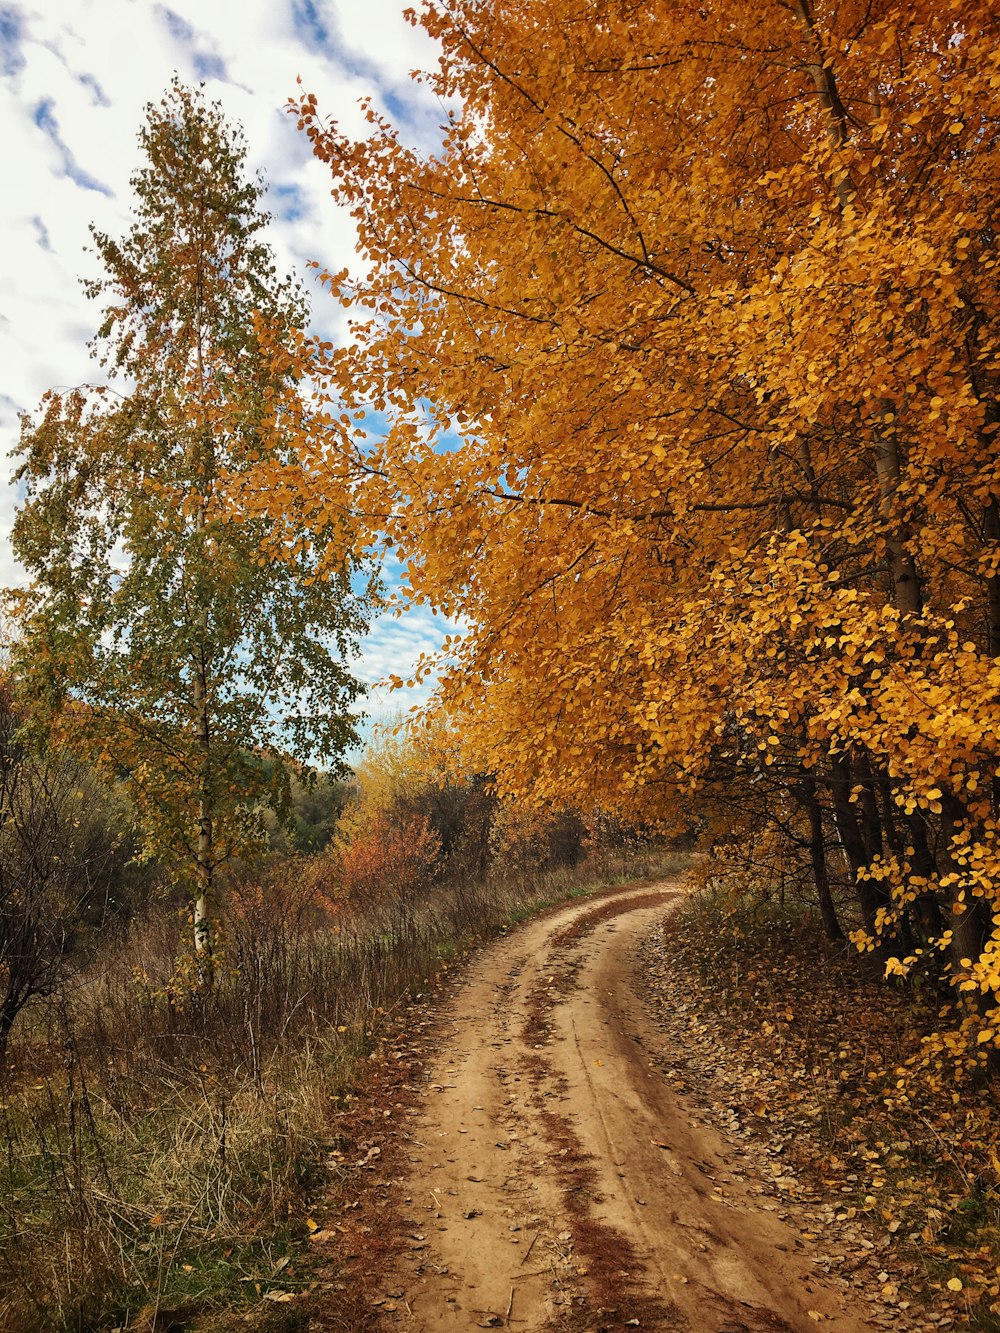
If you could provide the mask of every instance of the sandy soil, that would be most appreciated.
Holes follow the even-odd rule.
[[[662,1069],[670,1056],[638,997],[636,944],[678,896],[672,882],[629,889],[605,900],[575,904],[533,922],[483,952],[449,1002],[441,1044],[420,1104],[407,1120],[403,1180],[396,1182],[406,1238],[397,1271],[384,1278],[383,1326],[423,1330],[505,1327],[527,1330],[618,1330],[632,1327],[713,1333],[824,1329],[845,1333],[871,1326],[815,1273],[817,1259],[753,1191],[747,1174],[723,1139],[694,1121],[682,1098],[668,1088]]]

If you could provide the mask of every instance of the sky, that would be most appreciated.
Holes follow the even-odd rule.
[[[345,314],[310,278],[309,261],[336,269],[352,263],[354,224],[331,201],[329,176],[284,108],[298,81],[347,132],[365,133],[358,102],[369,95],[414,146],[433,146],[445,114],[431,93],[409,75],[437,64],[437,50],[423,32],[408,25],[402,15],[410,0],[41,0],[0,0],[0,178],[7,182],[0,204],[0,587],[24,580],[10,553],[9,531],[16,500],[8,454],[17,443],[19,413],[34,410],[46,389],[100,381],[100,369],[86,351],[100,312],[82,293],[80,280],[100,272],[88,250],[90,224],[113,236],[126,234],[130,219],[130,176],[142,164],[136,138],[147,102],[160,100],[176,71],[182,81],[203,87],[246,132],[249,170],[263,170],[269,189],[264,205],[275,216],[269,239],[284,271],[293,270],[311,286],[314,328],[330,339],[343,334]],[[434,651],[449,627],[423,608],[402,618],[378,620],[364,640],[356,672],[370,686],[392,671],[404,677],[420,653]],[[427,688],[408,692],[373,691],[366,708],[373,718],[396,714],[425,696]]]

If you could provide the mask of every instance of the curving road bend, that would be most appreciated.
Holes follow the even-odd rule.
[[[482,953],[449,1003],[442,1044],[417,1115],[410,1120],[402,1194],[407,1248],[390,1283],[399,1298],[385,1325],[427,1331],[498,1327],[590,1333],[632,1328],[719,1333],[828,1329],[832,1333],[857,1333],[871,1326],[846,1306],[844,1293],[822,1283],[797,1234],[770,1213],[750,1190],[723,1139],[691,1119],[663,1078],[664,1044],[644,1010],[637,987],[637,944],[680,896],[673,880],[566,907],[529,924]]]

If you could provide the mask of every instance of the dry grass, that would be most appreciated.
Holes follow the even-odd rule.
[[[454,954],[544,905],[650,867],[607,857],[567,872],[437,889],[422,902],[325,924],[285,869],[266,884],[244,885],[233,895],[217,992],[183,1001],[168,986],[183,924],[165,910],[152,912],[112,946],[102,965],[71,992],[36,1007],[11,1050],[6,1092],[0,1106],[4,1156],[0,1164],[0,1326],[8,1333],[125,1328],[180,1326],[214,1311],[255,1307],[290,1328],[297,1312],[264,1298],[308,1289],[315,1275],[301,1257],[310,1201],[324,1183],[324,1160],[333,1150],[330,1110],[342,1106],[359,1066],[393,1011],[428,987]]]

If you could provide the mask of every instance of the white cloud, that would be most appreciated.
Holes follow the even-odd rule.
[[[387,683],[391,674],[406,680],[411,678],[421,656],[430,657],[438,653],[445,636],[460,632],[460,626],[424,606],[418,606],[401,615],[387,612],[374,620],[368,634],[360,641],[358,658],[348,664],[350,669],[368,688],[357,709],[364,714],[359,730],[361,744],[354,756],[359,755],[378,727],[395,725],[411,710],[427,703],[437,683],[436,675],[426,676],[420,684],[405,688],[392,689]]]
[[[121,0],[9,0],[0,10],[0,170],[6,185],[0,206],[0,450],[5,456],[17,441],[17,413],[34,409],[45,390],[101,378],[85,347],[96,328],[99,313],[83,296],[78,279],[94,275],[94,259],[86,255],[90,223],[115,236],[129,226],[129,177],[140,164],[137,136],[147,102],[160,99],[175,70],[184,82],[204,81],[206,93],[245,127],[250,169],[263,170],[272,189],[266,203],[275,218],[271,239],[281,266],[305,276],[309,259],[336,268],[353,261],[353,222],[332,204],[329,177],[284,108],[299,79],[348,133],[366,133],[357,103],[370,95],[412,141],[431,143],[444,116],[427,89],[409,80],[410,70],[436,66],[437,49],[402,18],[407,0]],[[412,621],[380,622],[365,641],[361,673],[367,681],[405,672],[419,651],[435,649],[446,626],[420,611]],[[19,581],[8,543],[14,493],[0,481],[0,586]],[[344,332],[345,314],[328,296],[313,291],[314,322],[328,338]],[[397,711],[399,695],[373,699],[370,711]]]

